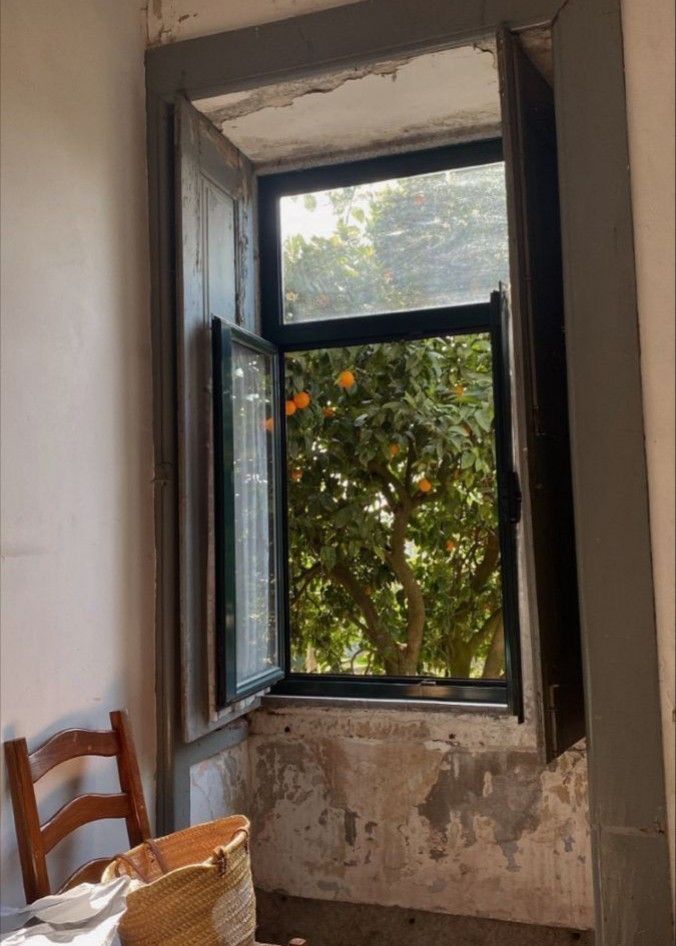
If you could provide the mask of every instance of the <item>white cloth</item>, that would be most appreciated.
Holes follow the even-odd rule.
[[[119,921],[126,908],[127,893],[141,885],[127,876],[107,883],[93,884],[83,883],[62,894],[53,895],[42,898],[25,908],[2,908],[3,927],[15,930],[0,938],[2,946],[19,946],[24,943],[30,946],[48,946],[52,944],[73,944],[77,946],[120,946],[116,932]],[[40,923],[26,928],[24,924],[31,919],[38,919]]]

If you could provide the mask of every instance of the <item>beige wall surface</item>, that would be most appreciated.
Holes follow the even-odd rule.
[[[673,879],[676,829],[676,765],[675,686],[674,500],[675,413],[674,409],[675,297],[674,269],[675,247],[674,121],[675,107],[674,56],[674,0],[623,0],[627,100],[634,223],[645,426],[649,484],[651,529],[663,723],[663,733]]]
[[[143,67],[144,28],[140,0],[2,0],[2,709],[2,740],[24,734],[32,744],[66,726],[105,727],[108,709],[127,705],[132,715],[149,801],[153,784],[154,746],[153,594],[154,580],[150,352]],[[79,842],[64,841],[51,855],[54,882],[86,857],[118,850],[126,843],[123,826],[102,822],[79,829]],[[59,788],[117,790],[111,759],[64,765],[46,778],[41,800],[44,813],[54,810],[63,798]],[[4,772],[2,786],[2,903],[24,902]]]

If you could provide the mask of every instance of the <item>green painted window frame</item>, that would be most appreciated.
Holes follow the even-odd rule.
[[[273,454],[273,513],[276,522],[273,549],[277,587],[275,598],[276,638],[278,664],[240,685],[237,676],[237,605],[234,462],[235,458],[232,378],[233,348],[235,344],[269,358],[272,378],[273,411],[279,415],[279,363],[276,346],[215,316],[212,320],[213,408],[214,432],[214,505],[216,578],[215,585],[215,649],[216,699],[219,710],[265,689],[284,677],[284,613],[283,546],[280,526],[282,509],[282,444],[279,423],[275,423],[270,436]]]

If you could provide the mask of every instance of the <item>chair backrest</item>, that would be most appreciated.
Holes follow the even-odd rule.
[[[128,714],[123,710],[110,712],[111,730],[93,731],[76,729],[59,732],[29,754],[25,738],[5,742],[6,759],[24,887],[27,903],[52,893],[47,869],[46,856],[56,844],[78,827],[95,820],[106,819],[125,819],[131,848],[150,837],[150,828]],[[34,784],[48,772],[61,763],[82,756],[116,757],[121,792],[116,794],[85,794],[76,797],[66,804],[44,824],[40,824]],[[84,881],[97,882],[104,867],[112,856],[89,861],[72,874],[63,886],[62,891]]]

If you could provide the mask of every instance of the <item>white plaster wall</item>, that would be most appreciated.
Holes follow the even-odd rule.
[[[675,346],[674,323],[674,259],[675,253],[674,220],[675,195],[674,178],[674,0],[623,0],[623,13],[628,117],[644,403],[656,612],[660,669],[666,780],[670,825],[670,844],[673,879],[676,818],[675,638],[674,549],[674,446],[675,419],[674,406]]]
[[[105,726],[110,708],[127,706],[132,714],[151,813],[154,760],[154,581],[150,351],[143,68],[144,24],[139,0],[2,0],[2,740],[24,734],[32,745],[64,726]],[[64,842],[53,854],[54,881],[88,856],[116,851],[125,844],[123,825],[103,822],[81,829],[82,843]],[[9,801],[2,772],[2,903],[23,902]],[[117,790],[111,759],[96,764],[74,763],[63,770],[70,787]],[[42,808],[53,811],[62,797],[58,777],[48,783]]]

